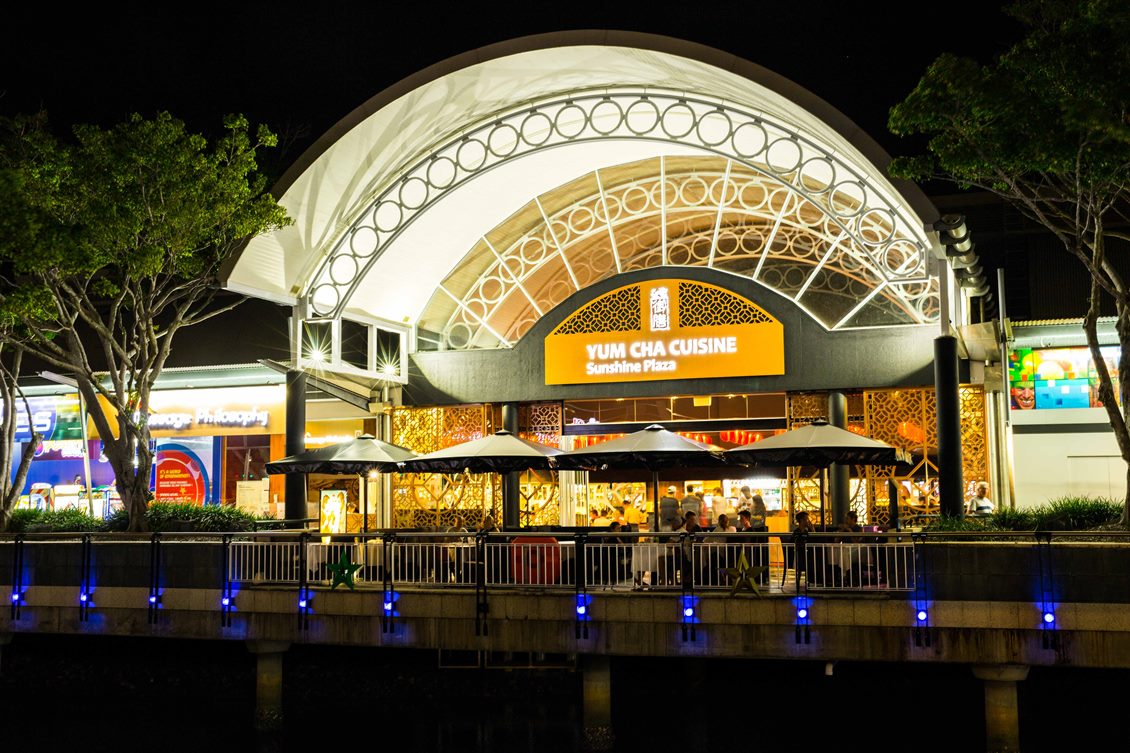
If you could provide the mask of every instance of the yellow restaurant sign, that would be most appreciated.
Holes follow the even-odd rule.
[[[774,375],[784,374],[784,337],[782,324],[746,298],[719,287],[690,280],[662,279],[621,287],[594,299],[565,319],[545,340],[545,384],[569,384]]]
[[[207,436],[284,433],[285,429],[285,385],[169,390],[151,392],[149,421],[152,437],[185,436]],[[116,430],[116,413],[105,399],[99,396],[99,402]],[[97,436],[97,430],[92,420],[88,422],[91,436]]]

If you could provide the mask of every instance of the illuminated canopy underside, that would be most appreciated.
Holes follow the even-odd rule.
[[[521,337],[534,322],[573,292],[621,272],[656,266],[704,266],[753,279],[795,302],[827,328],[924,324],[938,318],[938,284],[929,273],[922,219],[849,140],[777,92],[720,68],[664,52],[618,47],[578,46],[534,50],[473,65],[441,76],[380,108],[338,139],[293,183],[282,199],[296,225],[250,242],[228,279],[228,287],[283,301],[307,302],[310,317],[359,315],[419,325],[422,348],[507,347]]]

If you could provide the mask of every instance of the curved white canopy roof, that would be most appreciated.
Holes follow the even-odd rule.
[[[310,302],[313,316],[362,315],[410,325],[419,323],[441,283],[450,288],[453,276],[465,278],[447,297],[463,299],[500,258],[483,239],[529,232],[531,206],[538,206],[552,237],[552,213],[538,201],[585,176],[599,176],[620,166],[679,162],[685,175],[688,162],[700,157],[711,171],[730,170],[797,193],[792,207],[779,207],[781,216],[806,202],[825,216],[818,234],[827,250],[815,253],[797,302],[830,258],[846,253],[874,270],[867,275],[906,315],[905,323],[921,323],[936,315],[936,286],[927,269],[925,222],[934,220],[937,212],[914,186],[892,184],[880,171],[887,155],[839,113],[809,93],[762,68],[711,49],[666,38],[615,32],[580,32],[515,40],[441,63],[380,94],[331,130],[282,181],[289,184],[280,200],[295,221],[293,226],[250,241],[227,275],[227,287],[284,303]],[[728,199],[716,201],[716,240]],[[655,222],[665,222],[667,208],[660,200]],[[761,219],[768,228],[783,221],[769,213]],[[481,318],[464,305],[462,320]]]

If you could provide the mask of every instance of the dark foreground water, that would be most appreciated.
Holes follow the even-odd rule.
[[[220,751],[525,751],[543,753],[581,749],[580,674],[568,669],[440,668],[436,652],[296,646],[285,656],[285,729],[269,736],[253,732],[254,660],[241,643],[75,637],[18,636],[4,651],[0,672],[0,751],[159,751],[205,753]],[[869,751],[983,751],[982,688],[966,666],[837,664],[829,677],[823,663],[710,660],[613,659],[613,717],[618,751]],[[1130,749],[1130,733],[1123,732],[1130,671],[1035,668],[1020,688],[1022,747],[1025,753]],[[496,657],[496,662],[522,663],[523,657]]]

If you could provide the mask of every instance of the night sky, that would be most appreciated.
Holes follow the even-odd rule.
[[[634,30],[683,38],[734,53],[794,80],[841,109],[891,152],[906,151],[885,129],[887,110],[910,91],[928,64],[943,50],[972,55],[986,61],[1017,38],[1020,28],[991,1],[936,4],[840,2],[690,2],[678,11],[665,10],[662,3],[401,3],[375,2],[273,3],[232,1],[226,4],[199,3],[89,5],[73,11],[52,3],[25,3],[21,9],[6,8],[0,87],[0,116],[46,108],[57,129],[76,122],[114,123],[135,110],[148,116],[163,108],[203,130],[215,131],[224,112],[240,112],[281,132],[290,147],[279,159],[285,164],[341,117],[399,79],[447,57],[514,37],[559,30],[591,28]]]

